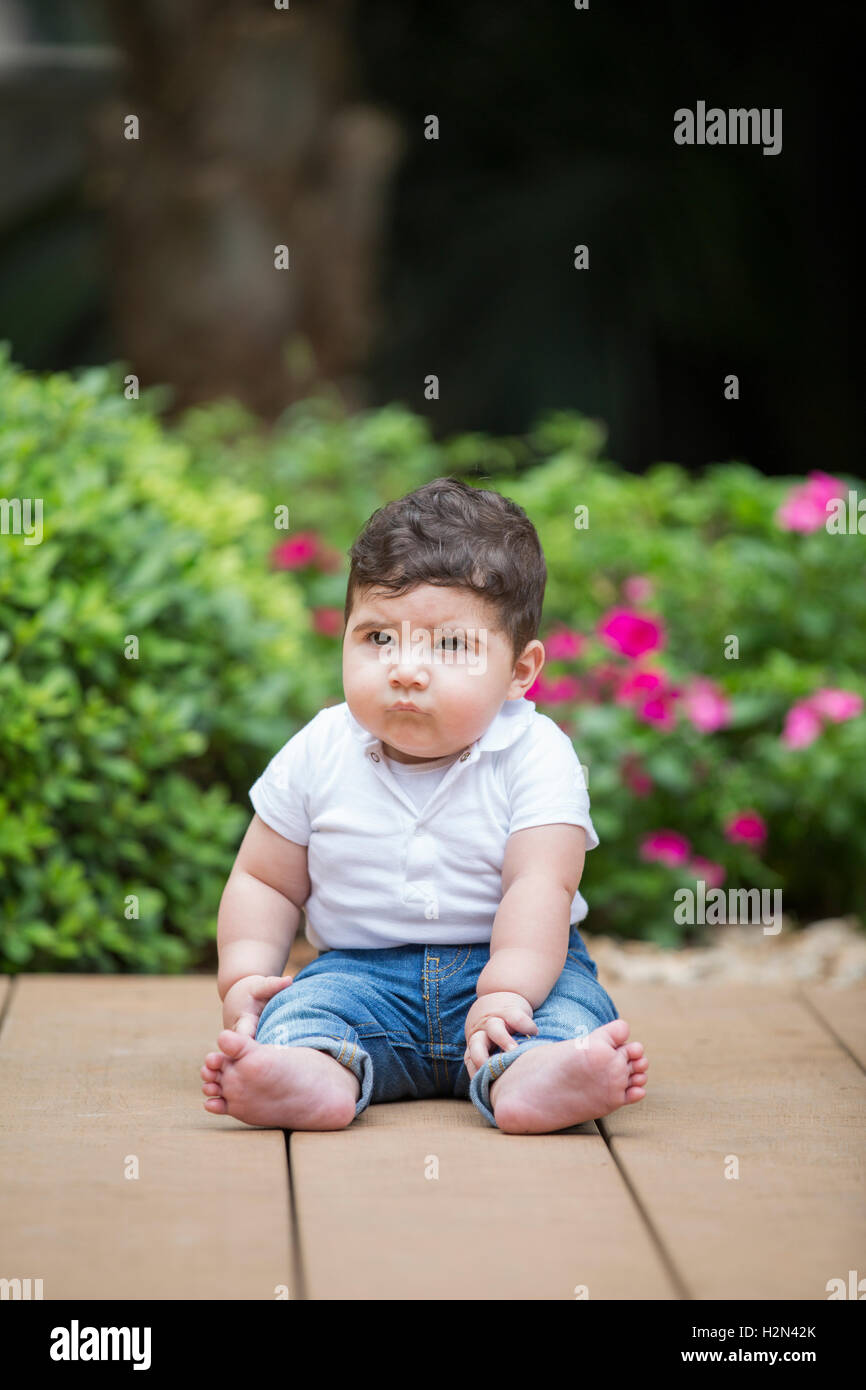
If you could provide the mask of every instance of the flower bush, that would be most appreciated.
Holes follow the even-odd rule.
[[[0,916],[2,969],[173,970],[214,966],[217,903],[251,809],[246,790],[281,744],[325,704],[342,700],[340,652],[348,547],[373,509],[437,475],[452,473],[515,498],[535,521],[549,572],[543,631],[548,661],[529,697],[569,733],[586,768],[600,847],[588,856],[582,887],[591,907],[587,927],[676,944],[689,929],[675,923],[673,892],[685,885],[781,888],[785,911],[796,920],[866,909],[860,835],[866,822],[863,537],[831,534],[814,522],[828,498],[846,493],[850,483],[821,473],[804,482],[767,479],[743,464],[715,465],[696,478],[670,463],[630,476],[602,457],[602,428],[574,414],[552,413],[522,440],[470,435],[435,444],[425,421],[396,405],[346,419],[326,396],[296,405],[268,432],[233,401],[195,408],[169,431],[159,426],[156,401],[125,402],[118,368],[41,379],[11,366],[0,348],[0,497],[44,498],[44,540],[29,547],[21,535],[0,535]]]

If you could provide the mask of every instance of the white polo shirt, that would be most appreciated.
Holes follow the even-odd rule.
[[[502,894],[501,874],[507,838],[520,829],[562,822],[585,827],[587,850],[599,844],[591,819],[585,779],[570,738],[547,716],[537,713],[534,703],[524,698],[505,702],[482,736],[456,759],[420,807],[388,765],[380,740],[358,723],[345,703],[323,709],[281,748],[248,792],[256,813],[275,831],[307,849],[311,893],[305,905],[308,939],[316,949],[383,948],[412,943],[454,945],[489,941]],[[586,917],[588,906],[579,891],[572,900],[571,923]]]

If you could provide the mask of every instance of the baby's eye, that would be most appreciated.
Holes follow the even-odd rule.
[[[460,633],[443,634],[442,640],[442,644],[447,651],[455,651],[465,648],[465,641],[464,634]]]
[[[372,645],[382,648],[390,641],[390,633],[381,630],[369,632],[367,638],[368,641],[375,639],[380,636],[383,636],[387,639],[386,642],[380,642],[373,640]]]

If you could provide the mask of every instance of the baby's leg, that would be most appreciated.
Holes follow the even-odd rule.
[[[260,1016],[255,1040],[227,1029],[220,1033],[217,1041],[220,1051],[208,1054],[201,1071],[206,1108],[213,1113],[228,1113],[248,1124],[297,1130],[332,1130],[347,1127],[357,1112],[364,1069],[371,1065],[352,1024],[367,1020],[361,986],[335,962],[336,953],[322,955],[298,972],[292,983],[271,998]]]
[[[645,1096],[648,1065],[641,1043],[628,1041],[629,1024],[618,1016],[615,1004],[598,981],[597,970],[576,927],[572,925],[565,967],[547,998],[533,1014],[539,1033],[529,1038],[517,1035],[518,1049],[496,1052],[470,1082],[470,1095],[489,1121],[508,1133],[549,1133],[604,1116],[621,1106],[638,1102]]]
[[[330,1130],[346,1127],[370,1102],[418,1094],[424,1089],[426,1064],[416,1053],[414,1020],[405,1003],[416,989],[419,1010],[424,1011],[419,986],[423,946],[377,950],[340,950],[323,953],[297,973],[292,983],[271,998],[260,1015],[255,1041],[225,1029],[218,1037],[219,1052],[209,1053],[202,1069],[206,1108],[216,1113],[228,1113],[250,1124],[298,1130]]]

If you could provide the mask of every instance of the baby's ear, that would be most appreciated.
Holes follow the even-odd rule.
[[[523,694],[534,683],[545,663],[546,655],[543,645],[539,639],[533,639],[525,647],[515,662],[513,669],[512,684],[514,695]]]

